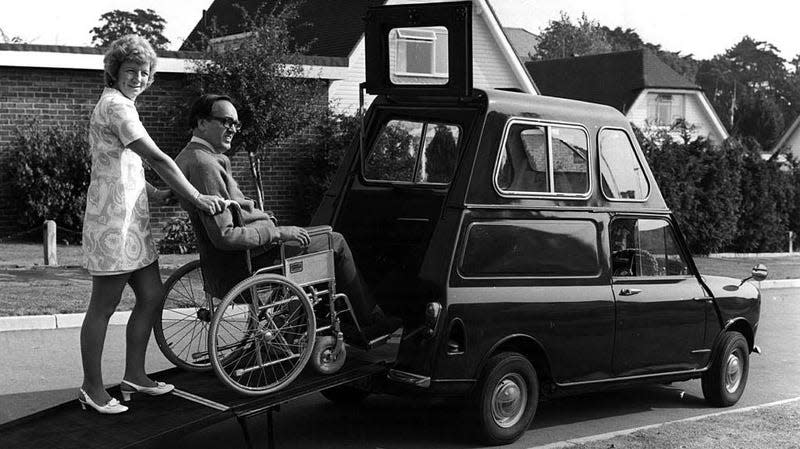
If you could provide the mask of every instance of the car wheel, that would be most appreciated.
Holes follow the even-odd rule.
[[[743,335],[738,332],[726,332],[718,344],[709,368],[703,375],[701,380],[704,397],[712,405],[723,407],[734,405],[739,400],[743,393],[747,382],[749,366],[749,350],[747,342]]]
[[[354,405],[359,403],[369,396],[370,391],[358,388],[345,384],[323,390],[320,392],[324,397],[335,404],[348,405]]]
[[[507,444],[516,441],[530,425],[537,409],[539,394],[539,383],[535,369],[525,357],[517,353],[501,353],[490,358],[484,369],[479,383],[474,392],[472,411],[476,416],[478,436],[483,442],[489,445]]]

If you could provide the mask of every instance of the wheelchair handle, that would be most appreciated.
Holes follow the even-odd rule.
[[[318,235],[332,232],[332,227],[328,225],[319,225],[317,226],[311,226],[305,228],[308,233],[311,237]]]

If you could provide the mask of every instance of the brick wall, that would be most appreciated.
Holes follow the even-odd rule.
[[[16,126],[35,118],[44,126],[85,127],[95,103],[103,88],[102,70],[92,70],[13,67],[0,67],[0,238],[22,231],[16,221],[16,214],[9,197],[9,177],[7,168],[10,155],[10,145]],[[186,89],[185,74],[159,73],[153,85],[137,99],[137,108],[143,123],[153,139],[162,150],[174,157],[188,140],[189,136],[180,111],[190,94]],[[272,150],[262,164],[263,186],[266,206],[274,211],[283,223],[294,223],[298,214],[294,210],[293,190],[296,160],[291,144],[283,144]],[[232,157],[235,175],[247,196],[256,197],[255,185],[250,174],[247,154],[243,152]],[[170,219],[182,214],[178,207],[153,207],[151,211],[151,223],[156,239],[161,238],[163,225]],[[148,179],[156,185],[164,185],[152,171],[148,170]]]

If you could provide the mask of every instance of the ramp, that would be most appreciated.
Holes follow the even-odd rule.
[[[386,363],[349,358],[342,370],[332,375],[321,375],[307,369],[286,388],[276,393],[258,397],[243,396],[223,385],[213,373],[190,373],[174,368],[153,374],[154,378],[176,385],[176,392],[158,397],[135,395],[131,402],[133,406],[128,412],[118,415],[101,415],[91,410],[83,411],[76,400],[0,425],[0,440],[2,447],[21,449],[31,448],[88,449],[154,448],[168,445],[170,441],[213,424],[230,419],[237,419],[245,433],[245,440],[249,443],[245,419],[262,414],[270,414],[277,406],[325,389],[377,375],[384,375],[388,368]],[[119,388],[110,389],[111,395],[120,398]]]

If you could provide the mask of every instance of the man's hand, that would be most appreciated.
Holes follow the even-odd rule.
[[[304,247],[308,246],[310,242],[310,237],[307,230],[303,228],[294,226],[281,226],[277,228],[279,232],[279,234],[281,241],[297,241]]]

